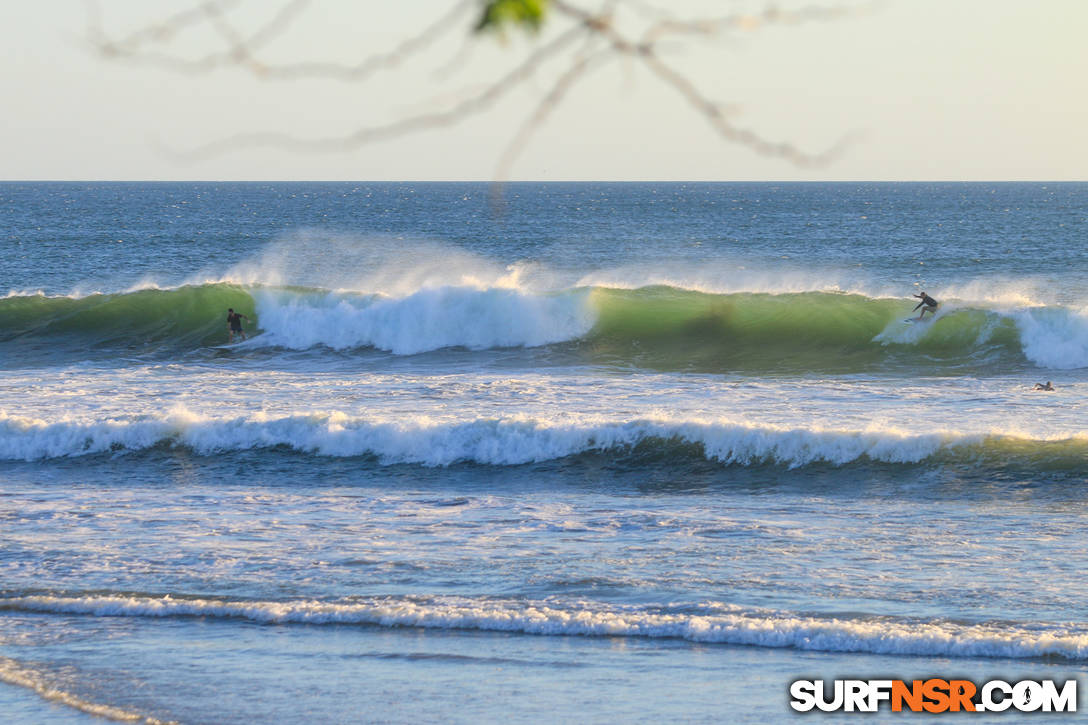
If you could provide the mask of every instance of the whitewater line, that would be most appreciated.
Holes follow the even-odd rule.
[[[661,448],[698,446],[706,459],[729,465],[775,464],[794,468],[819,463],[843,465],[865,459],[887,463],[915,464],[938,455],[978,454],[990,448],[997,459],[1021,458],[1036,462],[1080,459],[1088,448],[1088,433],[1060,439],[1034,439],[999,431],[980,432],[934,431],[921,434],[892,429],[843,430],[798,428],[715,419],[553,420],[519,416],[465,420],[438,420],[423,416],[392,421],[350,416],[337,411],[271,417],[262,413],[236,418],[208,418],[180,408],[158,416],[93,420],[63,418],[53,422],[0,412],[0,460],[32,461],[122,451],[139,451],[163,445],[188,449],[205,456],[223,452],[284,447],[304,453],[333,457],[375,456],[382,464],[406,463],[440,467],[465,462],[492,465],[516,465],[560,459],[586,453],[629,453],[643,445]]]
[[[0,656],[0,680],[8,684],[30,690],[47,702],[59,704],[90,715],[118,722],[133,722],[148,725],[177,725],[172,721],[163,721],[156,718],[113,706],[89,701],[67,691],[59,689],[48,683],[42,674],[10,658]]]
[[[943,657],[1023,658],[1054,657],[1075,660],[1088,660],[1088,633],[1059,626],[1028,628],[989,623],[968,624],[945,621],[888,617],[858,618],[821,617],[766,610],[746,611],[732,605],[702,605],[707,613],[656,611],[635,606],[615,606],[594,602],[527,601],[461,597],[380,597],[333,601],[236,601],[213,599],[129,596],[59,597],[38,595],[0,598],[0,610],[113,617],[144,617],[153,618],[202,617],[245,620],[264,624],[355,625],[510,632],[546,636],[630,637],[680,639],[692,642],[820,651]]]

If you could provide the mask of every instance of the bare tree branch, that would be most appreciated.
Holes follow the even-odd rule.
[[[691,106],[704,115],[719,134],[730,141],[744,146],[762,155],[781,158],[803,167],[821,166],[841,154],[847,143],[847,139],[841,140],[829,149],[817,154],[806,153],[790,143],[770,141],[752,130],[736,126],[726,118],[731,107],[709,101],[689,79],[662,62],[656,50],[656,44],[663,35],[669,32],[716,34],[724,27],[749,27],[744,19],[755,16],[739,15],[716,19],[687,21],[663,20],[651,27],[636,43],[618,33],[612,24],[562,0],[552,0],[556,10],[581,19],[610,40],[616,53],[636,57],[664,82],[678,92]],[[828,18],[839,12],[836,8],[813,7],[804,12],[790,14],[770,9],[758,18],[755,25],[783,22],[789,23]]]
[[[270,20],[247,39],[242,37],[228,21],[221,8],[213,5],[208,8],[207,12],[213,26],[229,44],[229,48],[225,56],[238,64],[256,71],[262,66],[253,55],[254,50],[266,43],[288,28],[296,15],[309,4],[309,0],[294,0],[283,5]]]
[[[805,153],[790,143],[769,141],[754,131],[736,126],[726,118],[726,111],[719,105],[704,97],[688,79],[663,63],[655,54],[647,52],[641,56],[645,64],[668,85],[675,89],[691,105],[705,116],[718,133],[725,138],[747,147],[761,155],[782,158],[802,167],[815,167],[824,165],[842,153],[847,143],[846,139],[841,140],[829,149],[817,154]]]
[[[464,16],[474,3],[470,0],[462,0],[453,5],[449,11],[417,35],[403,41],[390,51],[373,55],[354,65],[314,62],[277,65],[263,64],[258,74],[263,78],[278,79],[323,78],[351,82],[361,81],[378,71],[397,67],[408,58],[431,45],[440,37],[458,27],[457,20]]]
[[[859,9],[840,6],[809,6],[796,11],[787,11],[771,5],[759,13],[740,13],[717,18],[710,18],[686,20],[664,19],[650,27],[642,39],[643,42],[653,44],[666,35],[677,34],[716,36],[727,30],[738,30],[753,31],[769,25],[793,25],[811,22],[835,20],[860,13]]]
[[[837,19],[860,12],[857,7],[842,5],[813,5],[790,11],[769,4],[762,12],[729,14],[721,17],[680,19],[671,11],[648,4],[645,0],[604,0],[596,13],[575,5],[573,0],[548,0],[549,16],[572,24],[523,58],[513,69],[478,90],[464,89],[442,110],[411,113],[389,123],[361,127],[340,136],[304,140],[288,133],[243,133],[217,140],[180,155],[185,158],[202,158],[244,147],[276,147],[293,150],[338,151],[431,128],[451,125],[488,110],[513,89],[524,84],[546,65],[563,58],[559,75],[502,152],[495,176],[503,180],[534,134],[590,70],[613,58],[627,59],[642,66],[681,97],[697,114],[702,115],[722,138],[761,154],[806,167],[821,165],[838,155],[846,145],[845,139],[821,153],[807,153],[790,143],[770,140],[753,130],[735,125],[728,117],[735,106],[711,101],[690,78],[662,60],[663,41],[684,36],[716,40],[730,32]],[[308,61],[274,65],[257,57],[257,50],[290,25],[309,0],[292,0],[281,6],[271,19],[248,38],[237,30],[226,15],[239,0],[210,0],[116,40],[105,38],[99,21],[91,23],[90,40],[103,56],[153,64],[183,72],[204,72],[224,66],[241,67],[263,80],[324,79],[361,83],[378,71],[393,68],[430,46],[457,24],[479,0],[460,0],[432,24],[390,49],[353,64]],[[208,23],[226,47],[199,58],[185,58],[156,50],[175,36],[202,23]],[[628,10],[640,19],[633,33],[627,14],[621,31],[615,16]],[[463,61],[472,45],[467,40],[454,60]],[[586,42],[583,48],[573,47],[579,37]],[[448,63],[447,74],[458,64]]]
[[[304,62],[277,64],[261,60],[254,54],[258,48],[284,29],[309,0],[294,0],[283,5],[272,19],[249,38],[244,38],[227,20],[223,11],[227,1],[221,0],[204,3],[153,26],[143,29],[121,40],[109,40],[98,27],[90,33],[91,43],[102,55],[182,73],[202,73],[225,67],[239,67],[264,80],[332,79],[347,82],[360,82],[378,71],[394,68],[447,33],[458,27],[457,21],[474,5],[473,0],[461,0],[452,5],[448,12],[416,35],[401,42],[392,50],[372,55],[355,64],[348,65],[330,62]],[[203,20],[209,23],[226,42],[227,49],[195,58],[187,58],[162,52],[145,50],[140,47],[148,40],[160,42]],[[230,0],[229,5],[237,4],[237,0]]]
[[[109,39],[102,32],[97,10],[92,18],[89,38],[93,47],[104,57],[155,66],[174,71],[194,74],[207,72],[222,66],[242,66],[260,74],[262,66],[254,57],[255,50],[288,28],[296,15],[308,4],[310,0],[292,0],[280,7],[271,19],[247,39],[235,30],[226,19],[225,10],[238,4],[238,0],[213,0],[171,17],[165,21],[142,28],[121,39]],[[226,50],[191,59],[143,48],[145,44],[162,44],[177,36],[185,29],[200,24],[207,24],[229,43]]]
[[[145,26],[120,39],[111,40],[105,37],[101,23],[101,9],[96,0],[88,0],[89,38],[102,54],[108,57],[133,54],[144,43],[160,43],[168,41],[187,27],[200,24],[206,21],[209,7],[223,8],[237,5],[239,0],[209,0],[168,17],[159,22]]]

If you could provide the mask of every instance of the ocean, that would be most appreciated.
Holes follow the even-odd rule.
[[[859,678],[1086,679],[1088,648],[1085,484],[1088,480],[1088,183],[508,183],[8,183],[0,184],[0,705],[4,722],[707,722],[768,723],[803,717],[789,706],[793,680]],[[906,323],[922,290],[941,302],[933,320]],[[228,344],[227,308],[244,314],[247,339]],[[1007,712],[973,715],[975,723],[1011,721]],[[877,721],[912,719],[884,708]]]

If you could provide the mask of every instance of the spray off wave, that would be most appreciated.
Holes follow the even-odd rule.
[[[170,618],[199,617],[245,620],[265,624],[358,625],[509,632],[545,636],[590,636],[682,639],[694,642],[821,651],[946,657],[1059,658],[1075,661],[1088,660],[1088,633],[1081,628],[1057,625],[973,624],[936,620],[883,617],[845,617],[813,616],[763,609],[752,610],[717,602],[677,606],[618,606],[589,601],[496,599],[480,597],[362,597],[333,601],[235,601],[218,599],[135,596],[61,596],[35,595],[0,597],[0,610],[101,616]]]

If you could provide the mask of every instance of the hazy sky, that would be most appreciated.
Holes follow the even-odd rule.
[[[726,141],[674,91],[634,61],[614,60],[597,68],[569,92],[510,167],[514,179],[721,180],[887,179],[892,180],[1088,179],[1088,94],[1084,93],[1088,56],[1088,1],[1065,0],[888,0],[861,14],[830,21],[725,33],[712,42],[681,40],[662,56],[714,101],[733,104],[732,122],[816,153],[849,135],[855,139],[841,158],[824,168],[806,169]],[[87,45],[89,5],[79,0],[44,0],[32,3],[4,3],[0,11],[0,87],[3,91],[2,179],[225,179],[436,180],[494,178],[504,151],[565,67],[563,59],[542,67],[532,81],[512,91],[493,107],[456,125],[329,152],[246,147],[196,160],[171,155],[244,132],[277,132],[303,139],[334,137],[406,116],[442,109],[508,70],[560,30],[553,22],[540,37],[476,38],[466,47],[471,12],[452,23],[450,32],[407,62],[354,84],[333,80],[261,81],[235,67],[190,75],[154,66],[102,60]],[[313,0],[286,30],[260,50],[266,63],[313,61],[352,63],[391,48],[446,12],[454,0]],[[100,0],[102,26],[117,37],[195,3]],[[709,17],[765,7],[758,2],[655,1],[678,17]],[[194,58],[221,47],[208,25],[181,34],[157,50]],[[272,0],[242,0],[229,16],[237,28],[253,32],[282,5]],[[623,13],[621,28],[637,28],[650,0],[641,0]],[[597,8],[599,1],[567,0]]]

